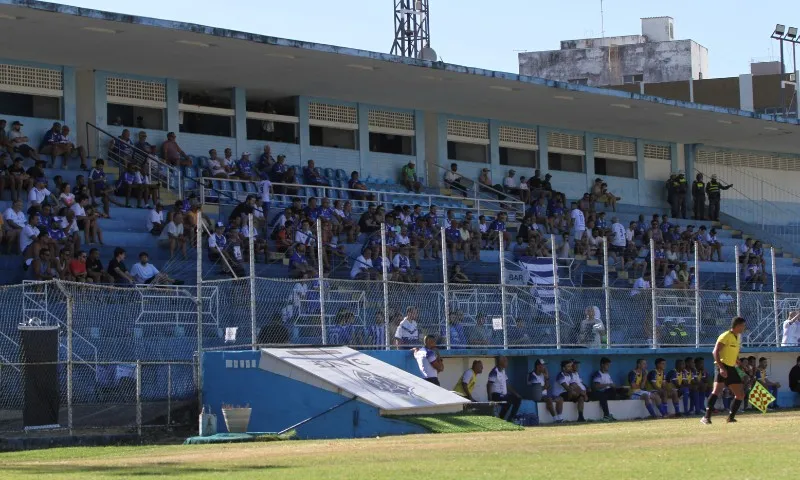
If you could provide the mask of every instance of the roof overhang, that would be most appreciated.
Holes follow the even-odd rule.
[[[706,144],[720,147],[783,153],[800,153],[800,121],[625,92],[573,85],[532,77],[435,62],[422,61],[373,52],[253,34],[193,24],[113,13],[31,0],[0,0],[0,25],[5,39],[18,39],[0,54],[10,59],[197,82],[214,87],[236,86],[285,96],[302,95],[399,108],[405,108],[603,134],[673,142]]]

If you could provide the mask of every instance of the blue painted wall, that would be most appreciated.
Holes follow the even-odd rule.
[[[253,409],[249,429],[254,432],[277,432],[344,402],[348,397],[317,388],[282,376],[258,369],[259,352],[246,351],[242,352],[211,352],[204,355],[203,362],[204,381],[203,390],[203,403],[218,415],[218,431],[226,431],[221,409],[222,404],[241,406],[248,405]],[[297,433],[300,438],[353,438],[418,433],[425,433],[424,429],[412,424],[379,416],[378,409],[357,401],[352,401],[298,428]],[[231,368],[229,362],[236,362],[237,368]]]

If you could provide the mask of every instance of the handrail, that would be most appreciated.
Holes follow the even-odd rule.
[[[285,187],[297,189],[306,188],[323,189],[322,195],[289,195],[300,198],[313,198],[324,197],[327,190],[353,193],[361,195],[376,194],[376,200],[355,200],[367,204],[373,204],[378,205],[386,202],[385,198],[389,196],[407,197],[411,199],[427,198],[429,206],[433,205],[433,199],[440,199],[462,203],[460,207],[441,207],[446,210],[453,209],[473,211],[477,210],[480,215],[480,210],[492,210],[480,205],[481,199],[462,198],[443,195],[405,192],[391,192],[372,190],[364,190],[318,185],[294,184],[272,182],[272,186]],[[237,196],[228,194],[232,190],[221,189],[213,186],[213,182],[228,182],[246,185],[253,184],[257,186],[260,182],[248,180],[210,177],[202,177],[194,180],[201,182],[205,185],[212,181],[211,190],[226,194],[227,198],[236,202],[240,201]],[[463,204],[463,200],[475,200],[477,204],[473,207]],[[502,203],[515,204],[523,204],[517,200]],[[246,189],[239,193],[248,193]],[[423,202],[414,202],[422,205]],[[385,200],[380,200],[382,195]],[[499,208],[495,210],[505,210]]]
[[[128,144],[133,153],[132,157],[139,156],[145,159],[145,164],[147,168],[147,172],[150,178],[158,180],[160,184],[168,189],[173,189],[169,178],[173,177],[177,179],[175,188],[174,189],[180,198],[183,196],[183,188],[182,173],[180,168],[175,166],[170,165],[158,156],[152,157],[151,152],[146,152],[138,148],[132,143]],[[110,140],[115,141],[120,138],[90,122],[86,122],[87,130],[87,150],[90,149],[90,144],[89,135],[90,127],[106,136]],[[126,165],[108,151],[107,159],[114,162],[119,166],[125,167]],[[97,155],[99,158],[100,148],[100,138],[98,138]],[[160,175],[163,172],[167,172],[166,179],[162,179]],[[154,173],[152,166],[152,162],[158,166]],[[86,154],[91,154],[88,150]]]
[[[455,172],[456,174],[472,183],[471,188],[469,187],[473,196],[466,198],[471,198],[477,200],[482,199],[485,201],[489,201],[516,204],[517,203],[522,205],[521,213],[523,217],[527,209],[525,203],[518,196],[496,189],[491,186],[480,184],[480,182],[476,180],[472,180],[457,172]],[[450,171],[450,169],[438,163],[434,163],[435,166],[444,171]],[[513,199],[511,200],[499,200],[499,195],[500,196]],[[489,198],[490,194],[498,197],[498,199]],[[491,193],[486,193],[486,191],[491,192]]]

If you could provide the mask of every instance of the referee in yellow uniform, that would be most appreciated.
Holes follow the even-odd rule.
[[[701,420],[702,424],[710,425],[713,408],[718,397],[726,386],[734,393],[735,399],[732,403],[730,413],[727,419],[728,423],[736,422],[735,415],[744,400],[745,395],[742,380],[736,368],[740,350],[741,336],[745,329],[745,319],[737,316],[733,318],[730,329],[719,336],[712,354],[716,368],[713,390],[709,397],[705,415]]]

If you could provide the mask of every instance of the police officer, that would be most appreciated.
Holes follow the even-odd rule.
[[[688,190],[688,186],[687,181],[682,170],[679,170],[677,175],[673,180],[671,185],[672,189],[671,216],[674,218],[686,218],[686,194]]]
[[[697,173],[696,180],[692,185],[692,192],[694,208],[694,220],[705,220],[705,184],[703,181],[703,173]]]
[[[670,206],[674,205],[673,204],[674,193],[673,182],[675,181],[676,175],[675,173],[671,173],[669,178],[666,182],[665,186],[667,191],[667,201]]]
[[[731,188],[733,184],[725,186],[718,182],[716,174],[712,174],[711,181],[706,186],[706,193],[708,197],[709,205],[709,216],[711,221],[719,221],[720,205],[721,191]]]

